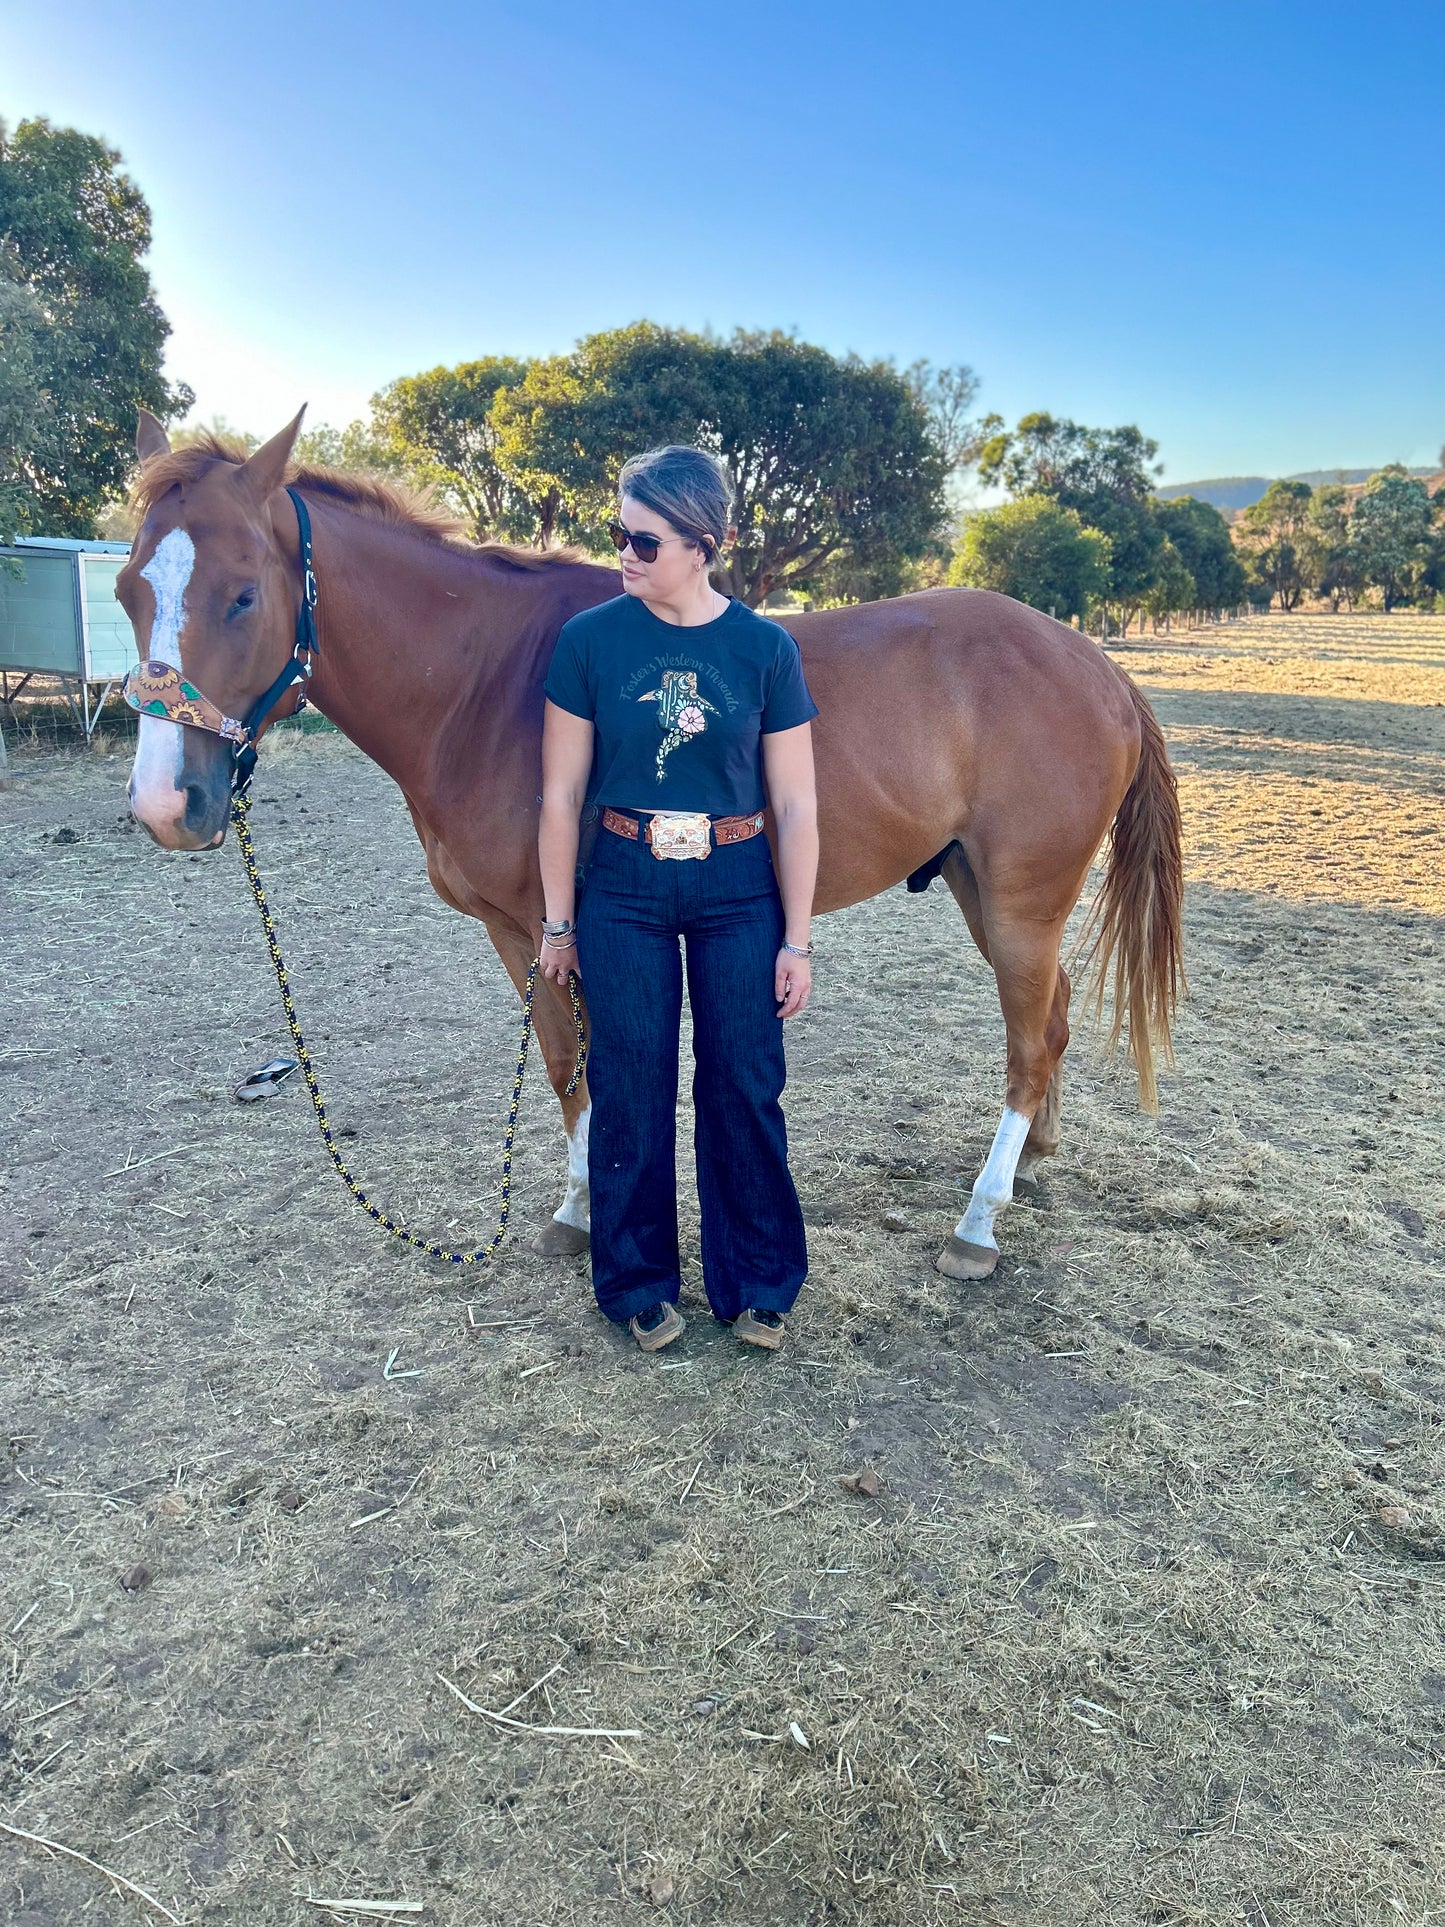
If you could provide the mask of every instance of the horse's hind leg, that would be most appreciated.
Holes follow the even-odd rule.
[[[988,953],[996,974],[1007,1037],[1007,1101],[987,1159],[973,1187],[970,1205],[935,1264],[947,1275],[965,1280],[989,1275],[999,1260],[994,1221],[1013,1199],[1014,1179],[1036,1118],[1043,1112],[1038,1149],[1057,1141],[1057,1119],[1050,1125],[1046,1105],[1052,1079],[1067,1040],[1067,983],[1058,964],[1063,920],[1032,923],[986,919]]]
[[[1069,1039],[1068,1010],[1072,984],[1061,964],[1058,971],[1054,1000],[1045,1037],[1054,1062],[1044,1097],[1033,1117],[1015,1177],[1015,1188],[1038,1186],[1038,1164],[1056,1153],[1060,1135],[1063,1062],[1062,1058]]]
[[[1015,1174],[1015,1186],[1037,1186],[1037,1164],[1056,1153],[1059,1140],[1061,1115],[1062,1056],[1069,1037],[1067,1016],[1071,987],[1067,973],[1059,966],[1047,1037],[1054,1065],[1043,1099],[1033,1116]],[[971,935],[984,958],[993,963],[977,883],[962,846],[955,844],[945,859],[940,873],[961,910]]]

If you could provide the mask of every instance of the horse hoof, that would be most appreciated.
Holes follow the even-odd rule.
[[[587,1230],[552,1218],[533,1241],[530,1248],[536,1254],[549,1257],[571,1257],[585,1254],[590,1248],[590,1236]]]
[[[935,1260],[935,1267],[946,1276],[961,1280],[976,1280],[989,1276],[994,1270],[1000,1257],[997,1250],[962,1240],[954,1234]]]

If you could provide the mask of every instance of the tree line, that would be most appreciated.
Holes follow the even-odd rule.
[[[1399,465],[1390,465],[1373,475],[1361,489],[1284,480],[1273,482],[1262,499],[1242,513],[1238,535],[1241,551],[1248,559],[1254,591],[1286,613],[1297,609],[1308,595],[1327,600],[1333,610],[1355,608],[1371,590],[1378,592],[1386,613],[1401,606],[1436,607],[1445,599],[1445,486],[1432,495],[1424,482]]]
[[[1133,620],[1275,600],[1287,611],[1314,594],[1346,608],[1378,590],[1387,609],[1444,595],[1445,499],[1391,468],[1359,492],[1279,482],[1233,528],[1209,503],[1155,496],[1157,445],[1134,426],[1100,429],[1035,412],[1008,429],[997,415],[975,416],[979,381],[971,368],[834,355],[787,332],[739,330],[725,338],[644,321],[586,336],[568,353],[529,360],[500,354],[396,379],[373,396],[366,419],[307,430],[297,448],[301,460],[361,469],[429,488],[452,506],[475,537],[603,552],[619,467],[631,453],[669,441],[696,444],[720,456],[736,489],[736,536],[718,563],[718,585],[752,605],[787,591],[823,606],[951,583],[996,589],[1060,616],[1126,629]],[[89,536],[107,520],[124,487],[137,405],[175,422],[193,406],[192,392],[161,373],[166,326],[142,259],[150,243],[150,210],[113,149],[90,136],[34,119],[0,132],[0,532]],[[971,476],[1008,498],[996,508],[964,513],[962,484]]]

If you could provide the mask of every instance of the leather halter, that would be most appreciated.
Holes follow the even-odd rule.
[[[241,798],[249,786],[257,760],[256,739],[260,728],[276,703],[292,686],[308,682],[319,647],[316,617],[317,587],[312,564],[312,534],[309,512],[296,488],[285,489],[297,513],[302,579],[302,593],[292,652],[280,673],[240,720],[227,716],[186,678],[178,667],[157,659],[138,663],[126,674],[121,691],[124,701],[141,715],[205,730],[230,743],[232,754],[232,794]],[[298,714],[306,705],[304,690],[291,714]]]

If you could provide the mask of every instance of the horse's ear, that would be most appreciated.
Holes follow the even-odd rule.
[[[258,503],[265,501],[282,483],[305,412],[304,405],[295,418],[253,454],[237,471],[238,480],[244,485]]]
[[[136,452],[140,461],[144,462],[155,456],[171,453],[171,447],[167,433],[161,422],[145,408],[139,408],[136,437]]]

